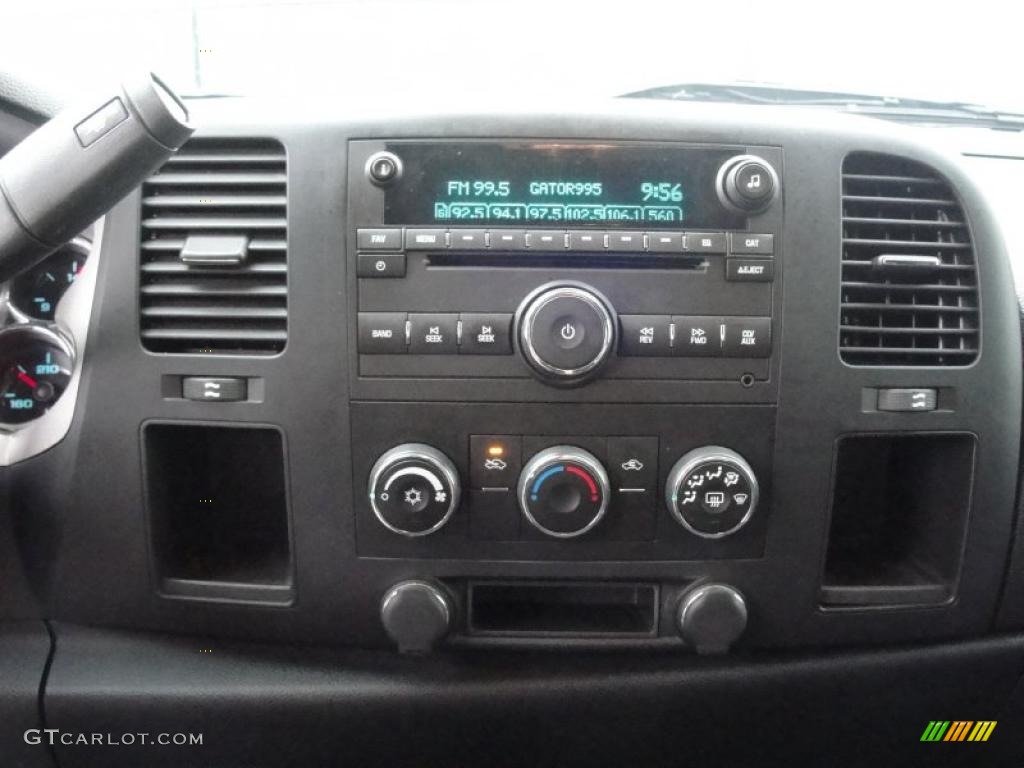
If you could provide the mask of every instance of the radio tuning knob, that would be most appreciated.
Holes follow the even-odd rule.
[[[411,537],[425,536],[441,529],[450,518],[458,506],[460,494],[459,476],[456,467],[441,451],[425,444],[409,443],[390,449],[378,459],[371,470],[368,491],[369,500],[375,516],[389,531]]]
[[[548,383],[565,386],[581,383],[593,377],[607,361],[615,347],[617,322],[609,303],[596,290],[581,284],[565,283],[543,286],[532,293],[523,301],[516,315],[516,336],[521,353],[536,375]]]
[[[740,155],[729,159],[723,164],[718,172],[716,186],[720,201],[728,208],[744,214],[751,214],[763,211],[771,205],[779,191],[779,182],[776,172],[766,160],[753,155]]]

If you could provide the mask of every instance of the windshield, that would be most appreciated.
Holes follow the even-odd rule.
[[[393,103],[402,99],[430,100],[439,109],[459,106],[458,99],[475,97],[512,102],[532,99],[604,97],[685,82],[762,83],[788,87],[975,103],[1009,111],[1024,111],[1017,9],[1005,0],[974,0],[970,3],[859,0],[855,3],[733,1],[696,4],[679,0],[576,1],[540,0],[362,0],[104,0],[36,1],[5,7],[0,34],[0,67],[67,93],[101,78],[120,79],[129,67],[149,67],[185,94],[286,94],[333,100],[352,95]]]

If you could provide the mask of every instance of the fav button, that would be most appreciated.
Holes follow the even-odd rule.
[[[411,313],[409,317],[411,330],[409,352],[415,354],[455,354],[457,350],[457,331],[458,315],[437,313],[425,314]]]
[[[384,228],[369,229],[359,228],[357,232],[357,244],[359,249],[366,250],[402,250],[402,228]]]

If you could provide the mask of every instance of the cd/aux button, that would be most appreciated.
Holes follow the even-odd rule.
[[[728,357],[757,358],[765,358],[769,356],[771,345],[771,319],[766,317],[725,317],[723,323],[725,328],[724,347],[724,354]]]

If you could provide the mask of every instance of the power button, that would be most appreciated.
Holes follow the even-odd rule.
[[[545,379],[569,383],[578,381],[595,371],[606,361],[614,345],[616,326],[612,313],[606,302],[589,289],[572,285],[558,285],[540,290],[524,301],[517,318],[520,347],[527,362]]]
[[[564,350],[573,350],[580,346],[584,341],[586,334],[585,324],[576,317],[571,315],[565,315],[556,319],[552,327],[552,334],[555,345]]]

